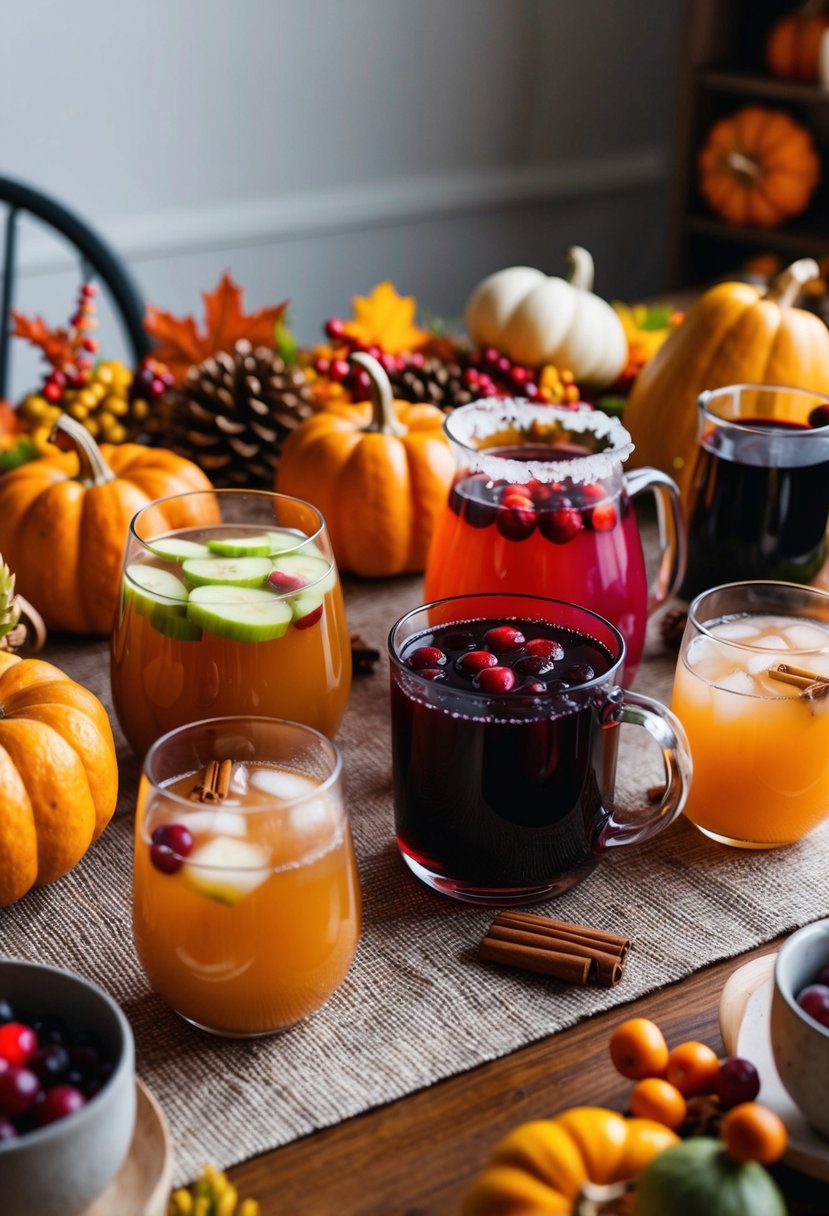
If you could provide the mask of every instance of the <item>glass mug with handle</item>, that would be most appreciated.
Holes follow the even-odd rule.
[[[586,606],[608,618],[622,633],[626,647],[626,678],[631,681],[641,657],[648,614],[674,592],[684,574],[685,548],[677,485],[659,470],[647,468],[625,475],[622,466],[634,448],[629,435],[618,420],[586,407],[572,409],[532,404],[528,401],[488,399],[456,409],[444,423],[457,461],[457,472],[430,546],[425,577],[425,598],[430,601],[454,595],[508,590],[563,599]],[[639,530],[630,499],[648,488],[655,496],[659,529],[659,565],[653,585],[649,587]]]
[[[389,638],[395,823],[398,847],[408,867],[430,887],[459,899],[487,904],[519,904],[559,895],[587,875],[608,848],[637,843],[668,826],[681,811],[691,778],[691,764],[682,726],[664,706],[618,685],[626,649],[618,629],[591,611],[572,604],[534,596],[485,594],[449,598],[411,610],[393,626]],[[659,805],[627,814],[612,810],[620,722],[642,726],[661,748],[667,786]]]
[[[827,522],[829,518],[829,396],[801,388],[767,385],[737,384],[701,393],[699,400],[700,440],[691,483],[688,531],[688,561],[681,594],[689,599],[710,588],[740,579],[768,579],[808,583],[817,575],[827,556]]]

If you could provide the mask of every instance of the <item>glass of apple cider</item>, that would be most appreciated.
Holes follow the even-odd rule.
[[[303,722],[333,737],[345,712],[351,683],[351,653],[341,588],[325,524],[318,510],[304,501],[276,493],[230,489],[179,495],[205,523],[176,530],[159,522],[156,503],[138,512],[131,522],[124,560],[121,600],[112,640],[111,681],[115,710],[127,740],[142,755],[159,736],[183,724],[219,715],[260,714]],[[176,499],[164,500],[167,519]]]
[[[178,728],[158,740],[146,755],[138,796],[135,837],[133,924],[137,954],[152,988],[181,1016],[202,1029],[227,1037],[252,1037],[286,1029],[319,1009],[342,983],[355,953],[360,931],[360,893],[352,841],[342,795],[340,752],[323,734],[298,723],[260,717],[219,718]]]
[[[799,840],[829,814],[829,594],[809,587],[773,581],[731,583],[703,593],[692,602],[676,671],[672,707],[687,731],[694,767],[694,778],[684,813],[706,834],[720,842],[743,848],[770,848]]]

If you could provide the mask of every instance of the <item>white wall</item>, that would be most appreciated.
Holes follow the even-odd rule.
[[[455,317],[478,278],[503,265],[526,262],[559,271],[565,245],[578,241],[594,251],[601,293],[628,297],[660,289],[665,251],[667,178],[682,0],[282,0],[80,0],[60,7],[50,0],[2,5],[3,71],[0,75],[0,171],[51,192],[85,216],[125,255],[146,297],[176,312],[197,309],[199,294],[230,266],[253,307],[290,297],[292,321],[301,341],[313,341],[325,316],[348,311],[351,297],[386,276],[441,315]],[[35,230],[25,240],[17,304],[59,321],[69,313],[78,278],[62,252]],[[15,385],[32,381],[32,364],[17,356]],[[122,349],[106,318],[102,345],[113,354]]]

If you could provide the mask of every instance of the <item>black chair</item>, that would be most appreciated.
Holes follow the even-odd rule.
[[[106,288],[119,316],[136,365],[150,350],[150,341],[143,327],[144,303],[140,293],[122,261],[83,220],[55,200],[35,189],[9,178],[0,177],[0,206],[6,205],[6,217],[2,267],[2,289],[0,296],[0,399],[5,397],[7,388],[11,332],[9,314],[14,302],[17,242],[17,221],[22,213],[28,213],[62,235],[77,252],[83,281],[97,281]]]

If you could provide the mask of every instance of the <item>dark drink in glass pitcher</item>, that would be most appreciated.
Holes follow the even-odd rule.
[[[826,530],[829,513],[829,398],[805,390],[767,386],[737,385],[703,394],[700,400],[702,432],[691,488],[687,569],[681,592],[687,599],[714,586],[742,579],[768,579],[806,583],[816,576],[827,556]]]

